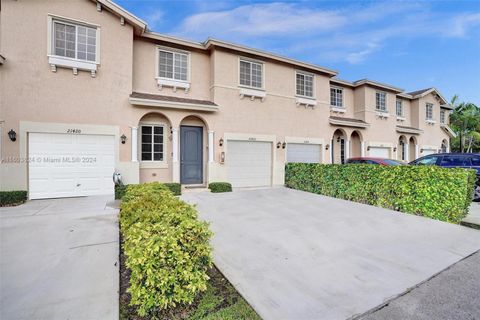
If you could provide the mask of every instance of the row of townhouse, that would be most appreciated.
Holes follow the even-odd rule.
[[[449,104],[435,88],[408,93],[392,86],[369,80],[350,82],[338,79],[336,71],[258,50],[213,39],[200,43],[187,41],[148,31],[146,23],[109,0],[38,1],[4,0],[0,12],[0,75],[1,189],[28,189],[30,199],[113,193],[112,173],[117,170],[125,183],[158,181],[179,182],[185,185],[203,185],[213,181],[228,181],[237,187],[283,185],[285,162],[341,163],[347,158],[357,156],[374,156],[410,160],[431,153],[448,150],[449,136],[453,135],[448,125]]]

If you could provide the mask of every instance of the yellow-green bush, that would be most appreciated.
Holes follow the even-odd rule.
[[[475,170],[444,168],[433,166],[389,166],[367,165],[330,165],[295,163],[286,165],[286,172],[285,183],[287,187],[382,207],[455,223],[459,223],[468,212],[468,208],[472,199],[472,195],[475,178]]]
[[[195,208],[175,197],[169,189],[160,183],[145,184],[128,186],[121,205],[120,226],[123,239],[123,248],[126,258],[126,266],[131,271],[129,292],[131,296],[131,303],[137,306],[139,315],[143,316],[153,314],[158,310],[176,306],[178,304],[190,304],[199,292],[206,290],[206,284],[208,279],[207,272],[212,263],[209,241],[212,235],[206,222],[200,222]]]

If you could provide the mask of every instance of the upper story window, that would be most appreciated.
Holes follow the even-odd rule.
[[[387,111],[386,106],[386,93],[384,92],[376,92],[376,110],[379,111],[383,112]]]
[[[401,117],[403,117],[403,109],[402,100],[398,99],[396,101],[396,116]]]
[[[158,77],[163,78],[181,81],[188,81],[188,62],[189,58],[187,53],[170,51],[159,49],[158,54]]]
[[[303,96],[313,98],[314,94],[313,95],[314,89],[313,91],[314,81],[314,77],[313,75],[300,72],[296,72],[296,94],[300,96]]]
[[[53,34],[54,36],[52,40],[53,50],[53,54],[56,56],[86,61],[94,62],[96,61],[97,41],[97,32],[96,28],[82,25],[74,24],[56,20],[53,20]]]
[[[446,122],[446,112],[445,110],[441,110],[440,113],[440,123],[445,124]]]
[[[331,87],[330,90],[330,102],[331,106],[342,108],[343,108],[343,89],[338,87]]]
[[[263,86],[263,64],[261,63],[240,59],[240,77],[239,81],[240,85],[245,86],[261,89]]]
[[[164,127],[161,125],[141,125],[141,161],[164,161]]]
[[[432,120],[433,118],[433,104],[429,103],[426,103],[426,119],[428,120]]]

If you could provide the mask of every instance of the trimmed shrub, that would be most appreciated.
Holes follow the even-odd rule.
[[[230,183],[226,182],[211,182],[208,187],[212,193],[231,192],[232,190],[232,186]]]
[[[175,196],[177,196],[181,195],[181,187],[180,183],[164,183],[162,184],[168,188]],[[115,199],[122,199],[126,192],[128,187],[132,185],[115,185]]]
[[[20,204],[26,201],[27,199],[27,191],[0,191],[0,207],[7,206],[11,206]]]
[[[286,165],[286,174],[285,183],[287,187],[343,199],[354,201],[427,217],[448,222],[458,223],[466,216],[473,194],[473,187],[476,177],[475,170],[444,168],[433,166],[403,166],[351,165],[331,165],[292,163]]]
[[[181,195],[181,184],[179,183],[164,183],[164,184],[173,194],[177,196]]]
[[[158,310],[174,307],[179,304],[191,304],[199,292],[206,290],[208,277],[207,270],[212,266],[211,249],[209,241],[212,235],[208,223],[199,221],[197,212],[195,208],[176,197],[166,186],[159,183],[129,185],[121,205],[120,222],[120,227],[124,242],[123,247],[126,258],[126,266],[131,271],[129,292],[131,296],[131,304],[137,306],[139,316],[154,315]]]

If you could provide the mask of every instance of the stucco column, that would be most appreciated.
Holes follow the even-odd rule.
[[[415,158],[416,160],[419,156],[419,147],[417,143],[415,146],[415,152],[414,156],[415,154]]]
[[[138,162],[138,127],[131,127],[131,161],[134,162]]]
[[[214,131],[208,131],[208,161],[209,163],[213,163],[214,161]]]
[[[172,128],[172,178],[173,182],[179,182],[180,180],[180,166],[178,160],[178,128]]]
[[[330,147],[330,151],[331,163],[334,164],[334,139],[332,139],[331,142]]]
[[[409,146],[407,142],[404,146],[405,146],[405,161],[409,162],[410,157],[409,156]]]
[[[346,160],[349,158],[350,154],[350,140],[346,139],[345,140],[345,146],[344,144],[345,150],[345,154],[344,152],[345,160],[344,158],[345,162],[346,164]]]
[[[363,141],[362,140],[360,144],[361,152],[361,157],[365,157],[365,142]]]

